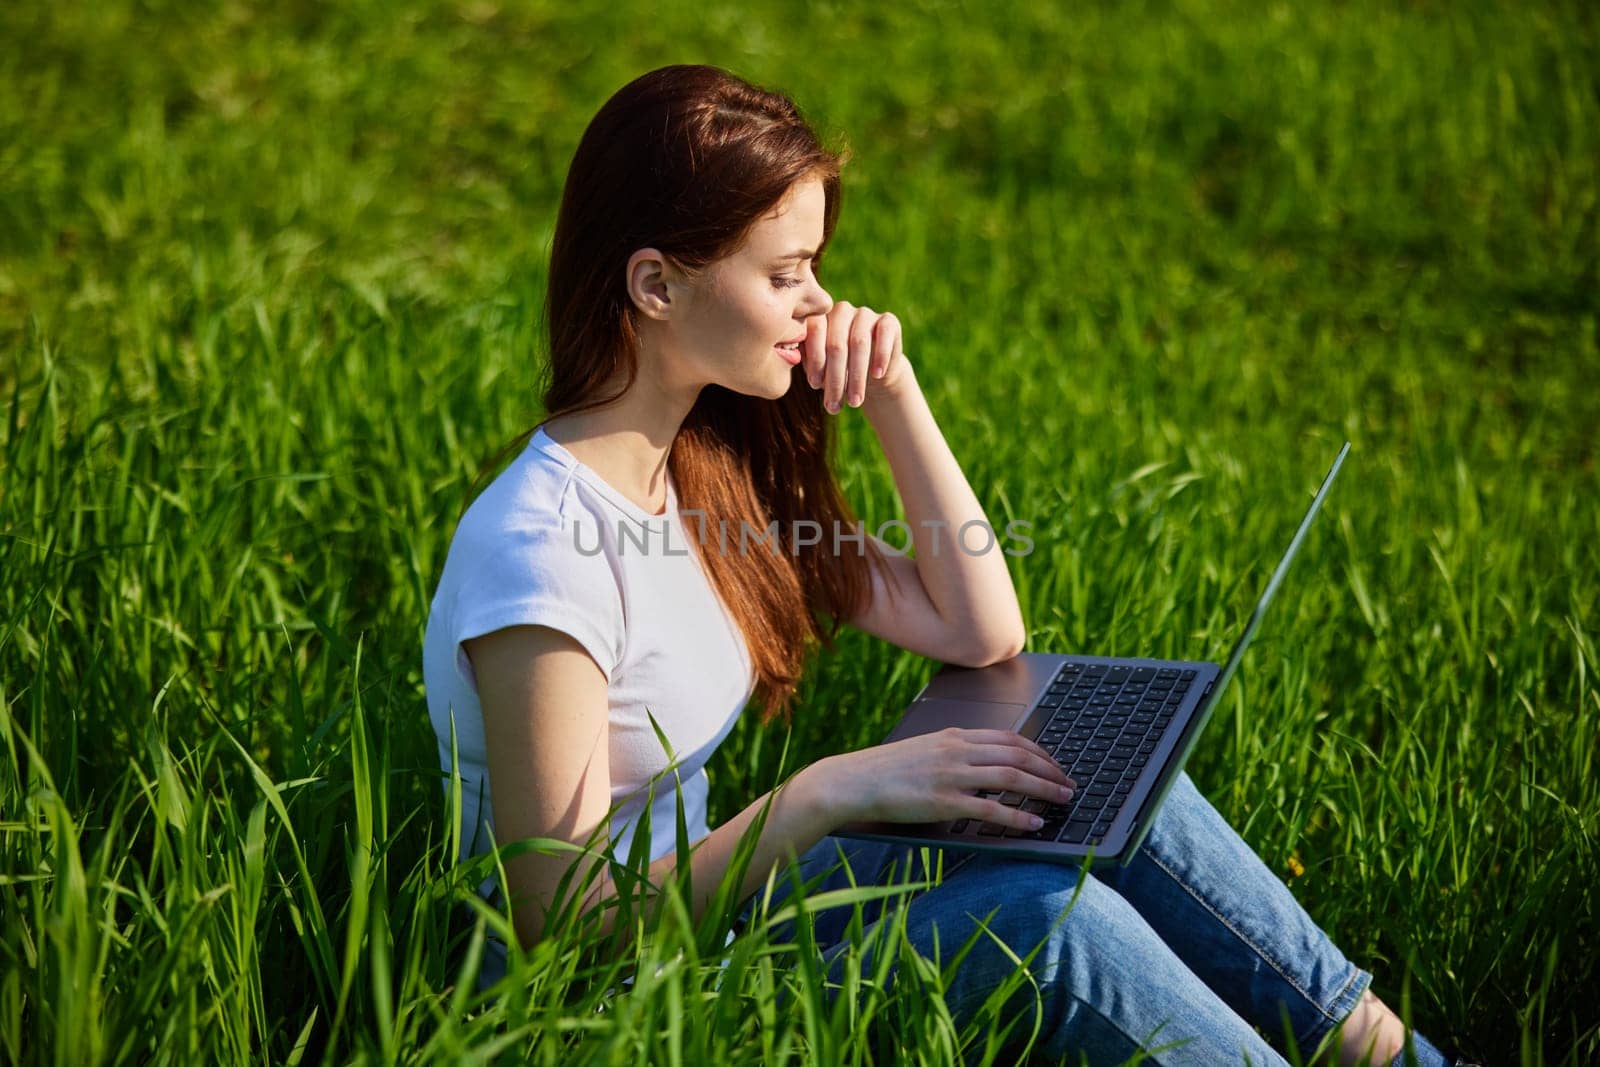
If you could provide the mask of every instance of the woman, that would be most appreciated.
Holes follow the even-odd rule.
[[[585,131],[569,172],[553,240],[547,309],[551,363],[543,424],[459,521],[430,613],[425,643],[426,688],[444,770],[462,774],[463,858],[527,836],[593,841],[604,823],[616,855],[647,857],[656,884],[674,870],[674,789],[650,792],[674,756],[691,840],[694,885],[718,885],[737,840],[771,800],[741,891],[753,895],[776,864],[798,856],[803,878],[845,885],[844,867],[884,879],[907,867],[896,848],[828,836],[858,817],[913,822],[970,817],[1021,826],[1028,815],[977,793],[1008,788],[1060,802],[1074,785],[1045,750],[1009,731],[950,731],[829,757],[806,767],[713,832],[705,826],[706,762],[754,694],[767,722],[788,710],[809,646],[831,642],[843,622],[939,661],[980,666],[1019,652],[1026,632],[1001,553],[937,550],[934,538],[984,516],[925,404],[895,317],[832,299],[818,274],[838,214],[843,154],[825,150],[791,101],[708,66],[679,65],[644,74],[611,97]],[[1021,954],[1045,941],[1031,965],[1042,987],[1043,1052],[1115,1063],[1139,1047],[1184,1044],[1154,1062],[1285,1062],[1252,1028],[1282,1036],[1286,1019],[1301,1049],[1315,1047],[1340,1025],[1339,1062],[1391,1062],[1405,1037],[1401,1021],[1370,992],[1371,974],[1349,963],[1184,776],[1132,865],[1100,877],[1060,865],[950,852],[943,881],[911,901],[909,934],[921,952],[965,941],[999,879],[1008,887],[990,928]],[[861,538],[829,468],[830,419],[847,405],[860,409],[881,441],[914,531],[915,560],[871,536]],[[505,862],[518,940],[537,941],[561,876],[585,861],[530,851]],[[982,938],[950,990],[953,1011],[977,1003],[1014,964]],[[837,960],[845,917],[824,914],[817,927]],[[586,867],[594,901],[614,892],[598,867]],[[493,943],[485,981],[504,973],[504,946]],[[1417,1035],[1421,1063],[1446,1062]],[[500,907],[496,877],[479,890]]]

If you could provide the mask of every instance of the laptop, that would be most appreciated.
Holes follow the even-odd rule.
[[[971,818],[927,823],[850,822],[833,831],[836,836],[1058,860],[1091,868],[1131,862],[1224,692],[1351,447],[1347,440],[1339,452],[1233,648],[1225,667],[1206,662],[1028,653],[977,670],[944,665],[913,700],[883,743],[951,727],[1013,729],[1050,751],[1079,787],[1066,806],[1010,792],[983,791],[979,794],[1045,817],[1042,828],[1032,832]]]

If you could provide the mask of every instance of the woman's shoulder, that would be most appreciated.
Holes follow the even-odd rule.
[[[480,596],[491,598],[530,584],[553,587],[611,585],[610,561],[593,547],[595,515],[568,473],[551,464],[532,462],[524,455],[504,470],[467,508],[456,528],[448,550],[442,585],[475,589]]]
[[[548,534],[564,529],[574,517],[588,517],[591,509],[575,490],[573,471],[553,456],[530,443],[468,506],[457,527],[455,540],[475,544],[498,541],[512,534]]]

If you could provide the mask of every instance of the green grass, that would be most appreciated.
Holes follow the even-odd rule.
[[[1000,1056],[993,1017],[953,1031],[935,967],[908,959],[890,995],[863,976],[832,1015],[803,956],[753,930],[720,970],[721,930],[668,910],[627,994],[608,993],[629,966],[574,934],[541,944],[496,997],[477,998],[469,974],[485,926],[507,921],[470,906],[480,867],[456,866],[421,687],[422,626],[463,495],[480,462],[539,416],[533,391],[547,244],[566,164],[589,116],[630,77],[667,62],[710,61],[784,90],[855,151],[829,267],[832,295],[900,316],[920,382],[991,521],[1031,521],[1034,552],[1010,561],[1036,650],[1221,659],[1340,441],[1354,442],[1342,477],[1189,769],[1198,784],[1391,1002],[1427,1033],[1498,1063],[1589,1063],[1600,1057],[1597,813],[1600,365],[1600,24],[1591,5],[1016,5],[905,4],[875,15],[831,3],[571,12],[557,4],[137,5],[0,5],[0,884],[0,1057],[11,1063],[384,1061],[683,1062],[948,1060],[959,1041]],[[713,826],[800,763],[876,742],[936,665],[854,633],[809,672],[792,733],[742,721],[711,763]],[[857,511],[872,524],[899,516],[887,468],[858,412],[844,413],[840,472]]]

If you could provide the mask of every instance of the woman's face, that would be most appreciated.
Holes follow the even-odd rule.
[[[742,394],[778,399],[790,389],[801,354],[775,347],[805,337],[805,319],[828,312],[834,302],[813,274],[815,253],[823,239],[825,199],[821,180],[811,179],[796,183],[772,212],[756,223],[742,248],[711,264],[696,284],[687,289],[688,300],[681,315],[676,309],[669,319],[670,346],[681,370],[692,380],[720,385]]]

